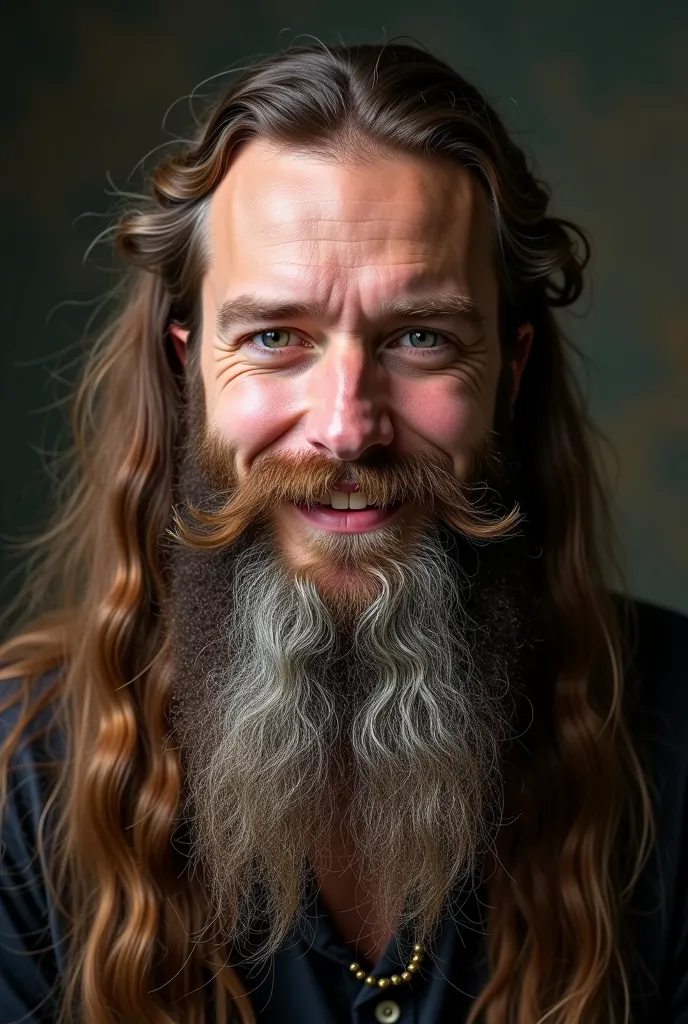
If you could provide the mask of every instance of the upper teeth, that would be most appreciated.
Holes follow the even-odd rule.
[[[353,492],[345,492],[337,490],[329,492],[329,498],[323,500],[323,505],[328,503],[335,509],[341,510],[345,509],[360,510],[365,509],[368,503],[367,497],[364,493],[359,491]]]

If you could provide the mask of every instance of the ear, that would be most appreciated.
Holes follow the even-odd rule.
[[[181,327],[177,324],[172,323],[169,327],[169,332],[172,339],[175,351],[182,365],[186,368],[187,356],[187,345],[189,334],[189,330]]]
[[[512,391],[510,409],[512,417],[516,400],[518,396],[522,375],[526,365],[533,341],[534,331],[532,324],[527,322],[518,327],[515,357],[510,364],[512,371]]]

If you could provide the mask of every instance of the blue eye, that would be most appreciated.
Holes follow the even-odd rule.
[[[272,349],[283,348],[288,346],[291,336],[291,332],[285,330],[273,329],[259,332],[252,336],[251,340],[256,344],[256,339],[261,339],[258,343],[258,347]]]
[[[418,348],[426,349],[436,347],[440,344],[441,337],[438,331],[426,330],[412,330],[406,332],[400,337],[410,339],[410,344],[402,344],[401,347]]]

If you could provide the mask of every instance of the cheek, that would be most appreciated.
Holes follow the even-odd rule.
[[[289,429],[292,420],[293,396],[293,385],[265,374],[256,373],[242,375],[217,395],[209,414],[210,424],[236,449],[240,462],[248,463]]]
[[[430,380],[424,386],[416,382],[411,386],[401,388],[397,398],[399,411],[407,428],[414,434],[450,455],[457,463],[469,452],[482,437],[489,424],[483,405],[456,380],[452,378]]]

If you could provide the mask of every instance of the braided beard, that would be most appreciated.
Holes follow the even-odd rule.
[[[326,856],[333,825],[341,822],[355,847],[361,887],[375,904],[377,921],[390,933],[408,927],[419,941],[428,941],[445,905],[480,865],[502,816],[502,763],[505,745],[514,733],[524,681],[532,664],[535,596],[523,534],[480,546],[430,520],[407,551],[392,532],[382,530],[374,560],[368,550],[368,569],[378,594],[363,608],[343,619],[319,591],[315,580],[291,572],[281,558],[269,526],[249,529],[232,545],[208,553],[175,547],[170,554],[170,621],[175,677],[174,732],[181,749],[185,788],[184,818],[191,837],[191,863],[204,877],[212,913],[227,939],[252,960],[265,960],[286,941],[304,906],[307,872],[315,857]],[[182,471],[179,494],[195,498],[209,490],[190,444]]]

